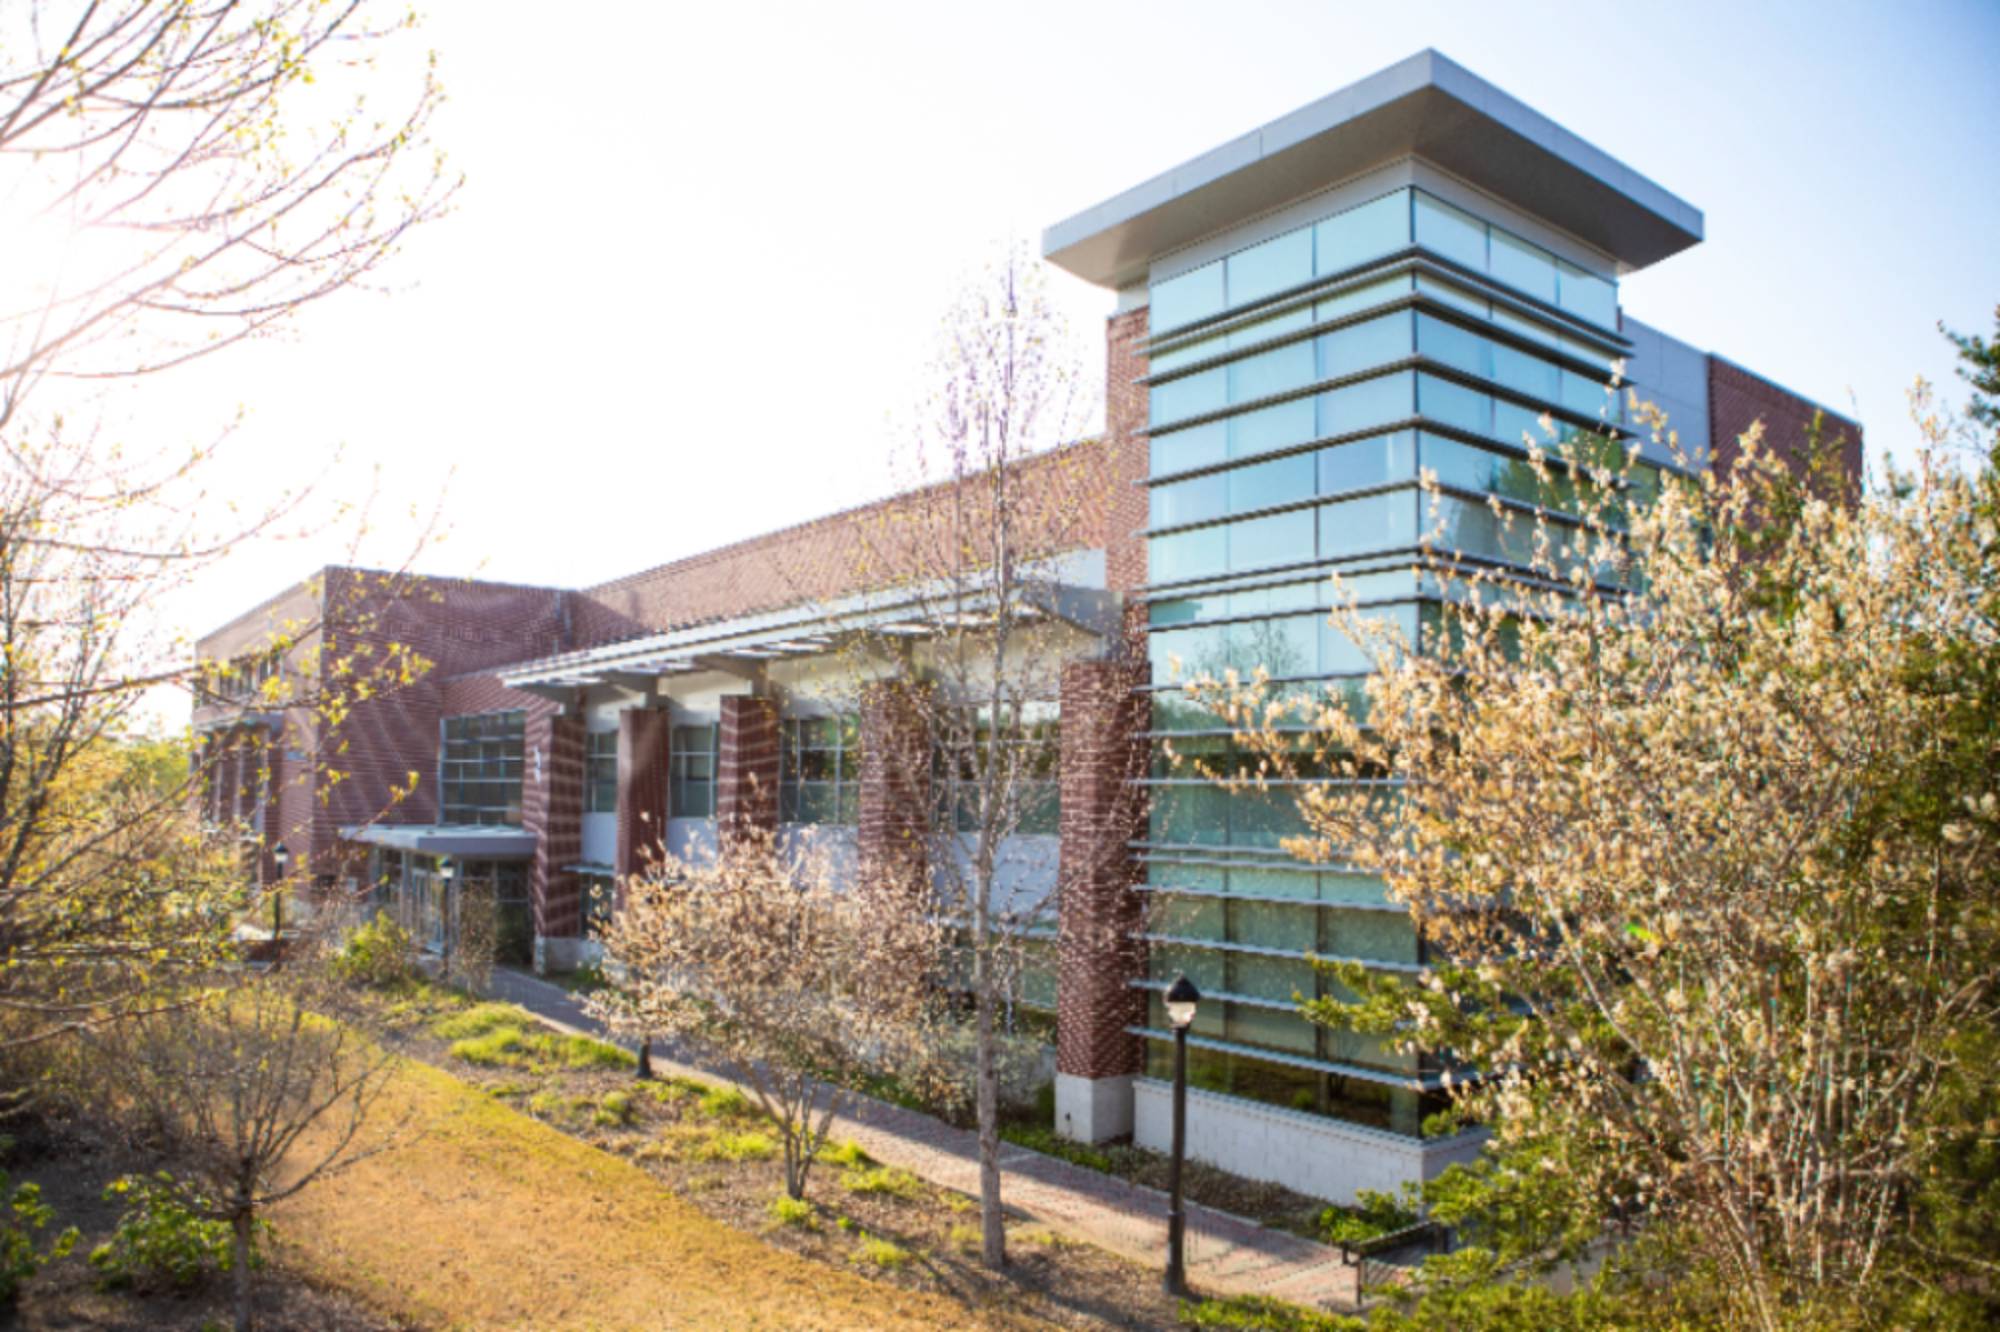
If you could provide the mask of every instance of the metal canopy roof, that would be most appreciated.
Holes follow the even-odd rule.
[[[473,858],[509,859],[532,856],[536,842],[536,835],[522,828],[484,825],[400,825],[372,824],[340,828],[342,839],[406,852]]]
[[[823,655],[865,636],[919,639],[957,622],[959,627],[975,628],[991,619],[992,595],[928,585],[852,597],[825,605],[803,605],[676,630],[523,663],[498,672],[504,686],[529,692],[555,693],[606,685],[644,689],[659,677],[710,671],[755,678],[770,662]],[[1037,579],[1018,590],[1023,604],[1013,613],[1023,618],[1049,617],[1101,636],[1117,631],[1117,599],[1103,588]]]
[[[1143,281],[1153,259],[1397,159],[1420,157],[1530,214],[1565,230],[1631,269],[1642,268],[1698,243],[1704,234],[1701,211],[1434,50],[1425,50],[1049,227],[1043,237],[1044,257],[1091,282],[1116,288]]]

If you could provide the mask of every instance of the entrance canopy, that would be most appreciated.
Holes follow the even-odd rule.
[[[467,825],[394,825],[376,824],[341,828],[341,835],[345,840],[411,853],[461,858],[502,859],[528,858],[533,855],[536,843],[535,834],[516,827]]]

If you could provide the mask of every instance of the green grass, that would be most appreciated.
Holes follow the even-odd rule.
[[[623,1069],[635,1066],[635,1056],[617,1047],[579,1034],[559,1034],[544,1028],[530,1012],[512,1004],[481,1003],[432,1021],[429,1030],[439,1038],[449,1041],[451,1056],[480,1067],[599,1069]]]
[[[768,1210],[775,1221],[781,1225],[810,1229],[816,1229],[815,1209],[811,1203],[801,1199],[794,1199],[787,1196],[780,1196],[772,1201]]]
[[[921,1181],[908,1171],[885,1167],[847,1171],[842,1177],[842,1185],[847,1191],[860,1194],[892,1197],[903,1200],[910,1200],[919,1196],[923,1187]]]
[[[876,1163],[855,1143],[849,1140],[827,1145],[818,1155],[819,1162],[846,1169],[863,1169]]]
[[[1184,1326],[1205,1329],[1227,1329],[1233,1332],[1361,1332],[1367,1326],[1363,1320],[1324,1313],[1267,1297],[1237,1296],[1228,1298],[1181,1302],[1180,1319]]]
[[[912,1256],[908,1250],[890,1241],[875,1236],[863,1236],[852,1257],[852,1261],[871,1265],[887,1270],[895,1270],[907,1265]]]
[[[745,1119],[753,1117],[757,1112],[747,1096],[734,1087],[721,1086],[708,1089],[702,1096],[699,1104],[701,1112],[710,1118],[725,1119]]]
[[[638,1091],[660,1104],[670,1104],[701,1095],[707,1090],[704,1085],[677,1078],[656,1078],[637,1083]]]
[[[620,1127],[632,1125],[635,1117],[635,1107],[629,1093],[615,1090],[606,1093],[600,1099],[593,1114],[593,1123],[600,1127]]]
[[[766,1133],[752,1131],[741,1133],[719,1133],[714,1135],[696,1149],[696,1159],[740,1162],[769,1160],[778,1153],[778,1144]]]

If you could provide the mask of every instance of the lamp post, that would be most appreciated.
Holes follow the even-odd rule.
[[[1185,1214],[1182,1193],[1182,1178],[1186,1134],[1187,1037],[1200,997],[1199,990],[1182,974],[1177,974],[1164,997],[1165,1008],[1175,1035],[1175,1053],[1172,1110],[1172,1139],[1169,1178],[1170,1204],[1167,1265],[1164,1285],[1168,1293],[1177,1296],[1187,1296],[1185,1269]]]
[[[438,861],[438,877],[441,884],[440,923],[440,951],[442,977],[448,982],[450,975],[450,956],[452,947],[454,906],[452,887],[457,868],[451,857],[445,856]]]
[[[284,887],[290,857],[288,849],[282,842],[273,849],[273,859],[277,883],[273,898],[273,923],[272,936],[274,943],[282,933],[282,907]]]

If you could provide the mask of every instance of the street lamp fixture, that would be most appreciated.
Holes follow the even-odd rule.
[[[1175,1053],[1172,1108],[1172,1140],[1169,1180],[1170,1205],[1167,1266],[1164,1285],[1168,1293],[1181,1298],[1188,1295],[1185,1272],[1185,1214],[1182,1191],[1182,1179],[1186,1138],[1187,1036],[1201,996],[1194,984],[1183,974],[1178,973],[1164,995],[1164,1005],[1175,1036]]]
[[[277,881],[273,895],[273,922],[272,937],[274,941],[282,934],[282,907],[285,878],[287,874],[290,856],[288,849],[283,843],[278,843],[273,851],[272,856]]]
[[[437,876],[442,886],[439,923],[440,935],[439,940],[442,978],[448,981],[452,974],[452,949],[455,932],[456,903],[452,891],[452,885],[456,875],[456,864],[450,856],[440,857],[437,866]]]

